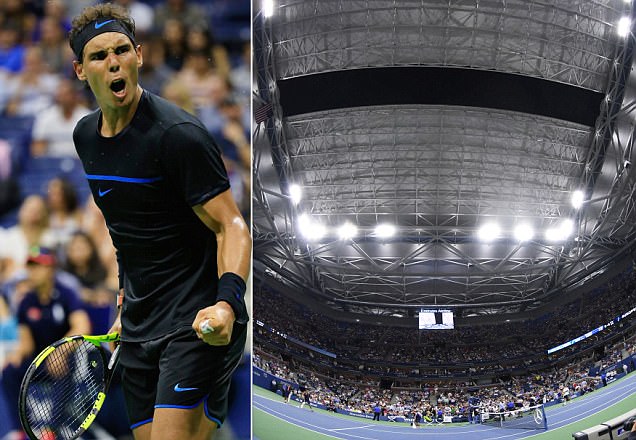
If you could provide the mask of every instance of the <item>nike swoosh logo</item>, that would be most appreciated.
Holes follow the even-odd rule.
[[[112,19],[101,23],[95,23],[95,29],[100,29],[100,28],[108,23],[115,21],[116,20]]]
[[[182,392],[187,391],[198,390],[198,388],[183,388],[178,385],[180,384],[176,384],[174,388],[174,391],[177,392]]]
[[[103,191],[100,189],[98,189],[98,194],[100,198],[107,194],[114,189],[112,188],[106,189],[108,190]]]

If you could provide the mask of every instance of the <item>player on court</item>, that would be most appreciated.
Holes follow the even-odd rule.
[[[112,329],[121,332],[120,367],[130,422],[136,440],[209,440],[226,417],[228,390],[232,374],[241,359],[245,343],[248,317],[243,297],[250,264],[251,237],[231,194],[227,175],[215,142],[198,120],[169,102],[142,89],[138,83],[138,71],[143,62],[141,46],[135,41],[134,23],[123,8],[106,3],[87,8],[73,20],[69,40],[76,58],[73,64],[77,78],[87,82],[100,108],[83,119],[75,127],[74,140],[96,202],[104,214],[113,242],[118,252],[121,308]],[[212,328],[211,334],[200,331],[204,321]]]
[[[303,396],[303,400],[300,405],[301,410],[304,406],[306,404],[310,410],[311,411],[313,412],[310,401],[310,394],[309,390],[306,389],[303,393],[302,396]]]

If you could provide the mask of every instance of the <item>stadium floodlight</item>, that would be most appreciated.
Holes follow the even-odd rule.
[[[274,1],[272,0],[263,0],[262,3],[262,11],[263,15],[265,18],[269,18],[273,16],[274,12]]]
[[[480,240],[486,242],[490,242],[496,240],[500,235],[501,230],[498,224],[494,223],[487,223],[480,227],[477,233]]]
[[[298,225],[301,235],[310,241],[314,241],[322,239],[326,234],[326,230],[325,226],[317,222],[312,219],[306,214],[302,214],[298,219]]]
[[[559,228],[555,227],[551,227],[546,230],[545,235],[546,240],[552,242],[556,242],[561,240],[560,234],[559,232]]]
[[[546,240],[553,242],[557,242],[566,240],[570,237],[574,230],[574,222],[570,219],[566,219],[557,226],[553,227],[547,229],[545,235]]]
[[[520,224],[515,227],[514,232],[514,237],[520,242],[525,242],[531,240],[534,236],[534,232],[533,228],[529,225],[524,223],[525,224]]]
[[[620,37],[626,37],[629,33],[631,29],[631,20],[628,16],[624,16],[620,18],[620,19],[617,26],[617,32]]]
[[[582,207],[584,200],[584,195],[583,191],[579,190],[577,190],[573,192],[571,199],[572,206],[576,209],[578,209]]]
[[[569,219],[566,219],[560,224],[559,229],[564,238],[569,238],[572,234],[574,231],[574,224],[573,220],[568,218]]]
[[[298,205],[302,198],[302,190],[300,186],[296,184],[293,184],[288,187],[290,197],[294,205]]]
[[[343,240],[346,240],[354,238],[357,234],[358,230],[357,226],[350,223],[351,222],[346,222],[338,229],[338,233],[339,237]]]
[[[396,230],[395,226],[388,224],[380,224],[376,226],[375,231],[375,235],[380,238],[388,238],[394,235]]]

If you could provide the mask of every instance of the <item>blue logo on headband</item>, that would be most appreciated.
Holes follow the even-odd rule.
[[[107,24],[116,20],[112,19],[101,23],[95,23],[95,29],[98,29]]]

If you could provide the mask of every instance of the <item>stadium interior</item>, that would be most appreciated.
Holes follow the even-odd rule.
[[[114,250],[103,219],[93,200],[73,144],[72,133],[78,119],[97,108],[92,93],[75,77],[72,66],[73,56],[66,38],[73,19],[84,7],[103,2],[97,0],[9,0],[0,2],[0,369],[9,364],[16,344],[16,309],[27,287],[24,267],[28,250],[33,244],[55,248],[58,256],[58,280],[77,290],[91,319],[93,334],[103,334],[109,329],[114,317],[115,293],[118,288]],[[246,1],[218,0],[111,0],[129,9],[135,22],[137,42],[141,44],[144,61],[139,80],[142,87],[176,103],[200,118],[221,147],[236,201],[248,222],[250,215],[250,52],[250,3]],[[120,394],[114,390],[94,427],[81,438],[132,438],[126,419]],[[242,421],[250,410],[245,397],[249,388],[250,359],[247,355],[234,389],[243,396],[219,438],[250,439],[250,426]],[[7,410],[15,402],[7,402],[0,391],[0,439],[22,439],[18,426],[13,426]]]
[[[254,349],[255,384],[279,393],[307,389],[318,407],[371,418],[375,406],[380,404],[385,421],[422,413],[428,421],[473,421],[474,411],[567,403],[625,376],[636,368],[636,183],[634,141],[636,78],[634,71],[634,7],[631,1],[466,1],[438,2],[261,0],[254,7],[255,126],[253,132]],[[417,328],[422,310],[432,311],[427,322],[438,329]],[[255,423],[255,434],[270,438]]]

